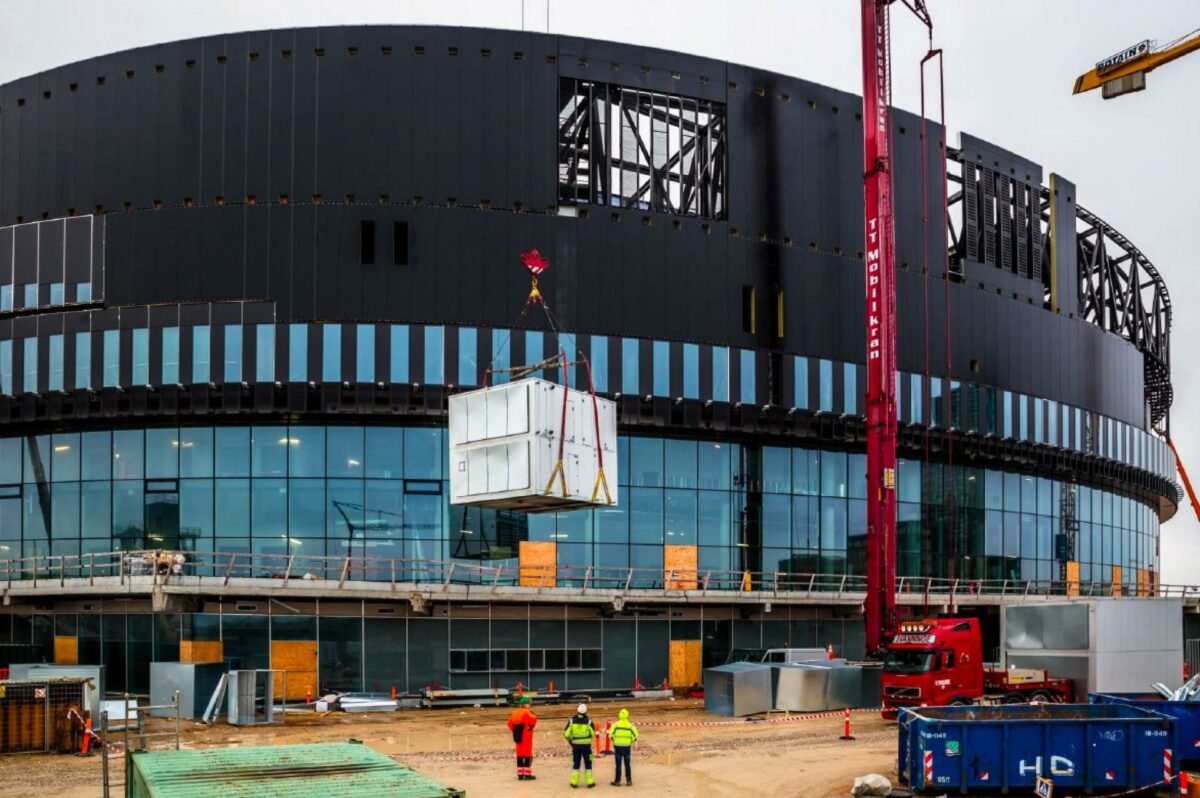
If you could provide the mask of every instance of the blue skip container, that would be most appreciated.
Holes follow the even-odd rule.
[[[1183,701],[1179,702],[1168,701],[1156,693],[1127,693],[1111,694],[1089,693],[1089,702],[1093,704],[1124,704],[1138,707],[1166,715],[1175,719],[1175,738],[1174,752],[1182,767],[1200,766],[1200,702]]]
[[[1129,703],[930,707],[904,709],[899,716],[899,779],[915,793],[1033,791],[1037,775],[1050,779],[1057,789],[1068,788],[1100,793],[1154,786],[1177,776],[1179,767],[1173,748],[1176,743],[1173,718]]]

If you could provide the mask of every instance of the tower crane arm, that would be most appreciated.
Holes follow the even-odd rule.
[[[1156,48],[1150,40],[1145,40],[1100,62],[1093,68],[1076,79],[1073,94],[1083,93],[1140,73],[1144,74],[1200,48],[1200,27],[1160,48]]]

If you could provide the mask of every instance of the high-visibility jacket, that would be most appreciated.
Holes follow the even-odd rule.
[[[626,718],[620,718],[615,722],[610,731],[613,746],[631,746],[638,738],[638,732],[635,726]]]
[[[514,740],[516,756],[529,757],[533,756],[533,749],[534,729],[537,723],[537,715],[526,707],[522,706],[517,708],[510,716],[507,723],[508,729],[515,734],[517,728],[521,727],[522,731],[520,743]]]
[[[588,716],[577,714],[568,720],[563,732],[564,738],[572,744],[585,745],[590,745],[596,734],[594,722]]]

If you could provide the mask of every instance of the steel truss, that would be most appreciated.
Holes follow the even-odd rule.
[[[559,167],[559,202],[565,205],[593,204],[719,219],[725,217],[726,143],[726,115],[725,104],[580,79],[562,78],[560,83],[558,163]]]
[[[1157,425],[1166,418],[1174,396],[1170,378],[1170,336],[1172,309],[1167,287],[1151,261],[1119,231],[1076,203],[1077,279],[1079,317],[1130,342],[1143,354],[1145,399],[1152,425]],[[948,149],[950,193],[947,218],[952,278],[965,279],[965,261],[1011,264],[1007,243],[1016,241],[1017,262],[1011,270],[1042,283],[1044,307],[1050,308],[1050,256],[1052,241],[1049,226],[1050,189],[1039,186],[1036,213],[1030,195],[1011,188],[1016,183],[1004,182],[974,165],[965,165],[960,150]],[[988,222],[989,208],[980,213],[976,188],[981,181],[987,196],[998,197],[1000,219],[1011,223],[1012,237]],[[1028,266],[1022,256],[1030,255]]]

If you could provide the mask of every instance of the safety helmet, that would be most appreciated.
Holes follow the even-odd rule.
[[[618,716],[620,720],[627,720],[629,716],[629,711],[626,709],[621,709]]]
[[[583,715],[587,714],[588,708],[585,703],[580,703],[577,707],[577,714]]]
[[[527,696],[522,696],[518,699],[517,703],[522,706],[531,704],[531,699]]]

